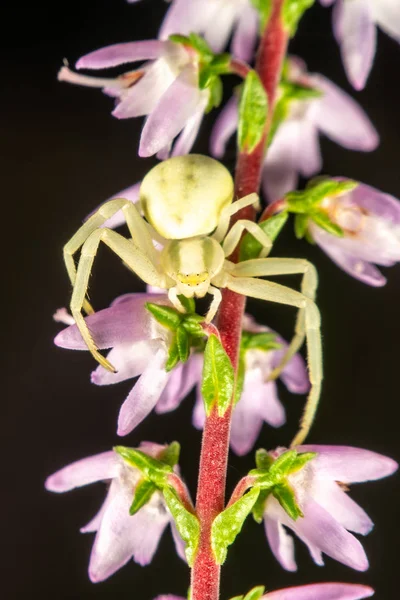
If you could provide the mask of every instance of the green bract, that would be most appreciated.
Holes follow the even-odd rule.
[[[190,567],[193,564],[200,534],[200,526],[197,517],[186,509],[174,491],[169,488],[164,488],[163,492],[166,503],[173,517],[180,535],[186,544],[185,554]]]
[[[219,416],[223,416],[230,404],[234,390],[235,382],[235,376],[233,366],[220,341],[215,335],[210,335],[205,348],[201,391],[204,399],[206,414],[209,415],[214,405],[216,404]]]
[[[248,73],[243,86],[239,108],[238,135],[238,145],[241,152],[251,153],[261,140],[264,134],[265,127],[267,118],[268,102],[266,93],[259,77],[256,72],[253,70]]]
[[[259,600],[260,597],[264,594],[265,588],[264,586],[258,586],[253,588],[245,595],[240,595],[230,599],[231,600]]]
[[[129,511],[130,515],[136,514],[143,506],[149,502],[154,492],[156,492],[158,488],[154,483],[145,479],[143,479],[136,485],[134,497]]]
[[[263,32],[268,21],[271,11],[271,0],[251,0],[251,2],[259,14],[260,20],[260,33]]]
[[[244,522],[248,515],[251,511],[256,501],[260,491],[257,487],[253,487],[250,491],[232,505],[217,516],[212,525],[211,536],[211,543],[213,552],[217,563],[222,565],[226,558],[228,546],[232,544],[238,534],[241,530]]]
[[[299,21],[303,15],[305,11],[313,5],[315,0],[285,0],[283,6],[283,10],[282,15],[285,28],[286,28],[291,36],[295,35],[298,25]]]
[[[155,484],[156,486],[161,488],[165,486],[168,475],[172,473],[173,469],[170,465],[160,461],[150,456],[139,450],[121,446],[117,446],[113,448],[128,464],[138,469],[144,475],[146,479]]]
[[[261,228],[274,242],[288,219],[288,213],[284,211],[258,223]],[[244,236],[240,246],[239,260],[242,261],[254,258],[258,258],[261,250],[262,250],[262,245],[256,240],[252,234],[246,233]]]

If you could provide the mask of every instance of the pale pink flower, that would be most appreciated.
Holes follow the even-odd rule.
[[[181,363],[168,373],[165,368],[171,341],[171,332],[156,321],[145,307],[145,302],[170,305],[166,294],[127,294],[116,299],[110,307],[88,316],[86,320],[98,349],[111,349],[106,357],[116,369],[117,373],[112,373],[99,366],[92,372],[91,381],[97,385],[106,385],[113,384],[140,376],[125,400],[121,407],[118,419],[118,435],[127,435],[156,407],[157,412],[164,412],[175,409],[201,377],[201,365],[196,354],[192,355],[186,364]],[[88,350],[76,325],[71,325],[59,333],[55,339],[55,344],[64,348],[78,350]]]
[[[314,240],[335,263],[350,275],[369,285],[376,286],[382,286],[386,284],[386,279],[373,263],[384,266],[392,266],[400,260],[400,202],[392,196],[361,183],[355,189],[338,196],[325,198],[320,206],[327,214],[332,222],[340,226],[344,233],[343,237],[338,237],[330,234],[310,220],[308,226],[309,232]]]
[[[131,559],[143,566],[151,562],[165,528],[170,523],[178,555],[184,559],[184,545],[176,530],[172,517],[166,506],[161,492],[157,490],[146,505],[141,508],[134,516],[128,513],[133,500],[135,488],[142,476],[139,470],[130,466],[113,450],[82,459],[67,466],[48,477],[45,483],[46,490],[61,493],[99,481],[106,481],[110,483],[106,498],[100,510],[88,524],[80,529],[82,533],[96,532],[89,564],[89,578],[95,583],[107,579]],[[165,447],[149,442],[141,443],[140,450],[153,457],[157,457]]]
[[[342,58],[348,79],[356,90],[360,90],[364,88],[372,66],[376,51],[377,34],[376,27],[377,25],[387,34],[400,42],[400,2],[396,0],[336,0],[333,15],[333,30],[340,47]],[[332,5],[335,0],[320,0],[324,6]]]
[[[91,87],[100,87],[108,95],[116,98],[116,106],[111,114],[120,119],[147,116],[140,140],[139,155],[145,157],[155,154],[160,158],[165,158],[170,154],[174,138],[179,135],[171,155],[187,154],[192,148],[208,103],[210,93],[208,89],[201,90],[198,85],[199,65],[199,55],[193,49],[170,41],[146,40],[112,45],[90,53],[80,58],[76,64],[76,69],[102,69],[140,61],[147,61],[138,70],[126,72],[117,78],[102,78],[90,77],[73,72],[66,65],[61,69],[58,76],[59,80]]]
[[[314,452],[318,454],[299,471],[288,475],[288,482],[294,491],[297,503],[305,516],[293,521],[281,506],[276,498],[269,494],[266,502],[264,514],[264,521],[267,538],[272,551],[276,558],[284,568],[290,571],[296,571],[297,567],[295,559],[293,538],[286,532],[285,527],[289,528],[306,544],[315,563],[323,566],[323,553],[352,568],[361,571],[368,569],[368,560],[361,544],[349,531],[366,536],[373,527],[373,523],[363,509],[349,497],[344,488],[347,484],[379,479],[393,474],[399,466],[394,460],[374,452],[357,448],[340,446],[301,445],[295,449],[299,452]],[[269,454],[276,458],[285,450],[281,448]]]
[[[250,0],[172,0],[171,6],[168,11],[161,27],[159,35],[161,39],[166,39],[172,34],[181,34],[186,35],[192,32],[202,34],[214,52],[219,53],[225,49],[232,35],[231,51],[234,56],[248,62],[252,60],[258,33],[259,23],[258,13]]]
[[[261,596],[260,600],[360,600],[370,597],[374,594],[374,590],[367,586],[355,584],[335,583],[320,583],[282,589],[267,593]],[[173,595],[161,595],[154,600],[187,600],[184,598]]]
[[[349,149],[368,152],[375,149],[379,142],[378,134],[362,108],[348,95],[328,79],[319,74],[307,74],[303,61],[291,58],[289,78],[291,82],[320,91],[323,96],[304,100],[291,100],[289,113],[286,119],[279,127],[268,150],[262,173],[263,191],[269,201],[279,200],[286,192],[296,189],[299,175],[308,178],[321,171],[322,163],[319,141],[319,134],[323,134],[342,146]],[[211,154],[217,158],[222,158],[229,138],[236,132],[238,119],[238,100],[234,95],[222,111],[213,129],[211,140]]]
[[[261,431],[264,422],[276,428],[282,426],[286,421],[285,409],[279,399],[277,381],[268,381],[269,376],[275,367],[279,365],[288,345],[280,336],[276,336],[276,341],[282,345],[281,349],[265,351],[256,349],[249,349],[245,355],[245,364],[246,368],[242,395],[235,407],[232,415],[230,444],[233,451],[238,455],[245,455],[252,449]],[[285,367],[280,376],[282,381],[290,392],[297,394],[306,394],[309,389],[309,382],[305,363],[300,355],[296,354]],[[198,383],[197,390],[197,399],[193,415],[193,422],[196,428],[200,429],[204,427],[205,417],[204,403],[201,393],[201,387]],[[267,327],[259,325],[250,316],[245,315],[242,329],[253,333],[268,332],[273,332]]]

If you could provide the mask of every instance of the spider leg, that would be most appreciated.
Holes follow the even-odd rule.
[[[76,278],[76,268],[74,255],[85,242],[91,234],[99,228],[111,217],[120,210],[123,211],[130,233],[137,246],[155,262],[157,254],[147,224],[141,216],[135,205],[130,201],[123,199],[113,199],[100,207],[80,228],[64,247],[64,261],[71,282],[74,286]],[[88,315],[94,312],[86,298],[83,302],[83,308]]]
[[[242,235],[245,230],[251,233],[254,237],[263,247],[260,253],[260,257],[266,257],[269,253],[272,247],[272,240],[262,229],[258,224],[252,221],[244,219],[240,219],[232,227],[222,243],[222,247],[226,257],[231,255],[237,245],[240,241]]]
[[[318,277],[317,272],[313,264],[303,259],[294,259],[270,258],[265,261],[258,259],[254,259],[242,262],[234,266],[232,274],[236,276],[268,276],[294,274],[302,274],[301,293],[314,301],[318,282]],[[269,380],[276,379],[290,360],[297,352],[303,344],[305,336],[305,310],[300,308],[298,314],[295,327],[295,334],[281,362],[270,374]]]
[[[100,228],[91,233],[83,245],[76,275],[71,302],[71,313],[89,350],[101,366],[111,371],[115,371],[114,367],[99,353],[85,320],[81,312],[84,305],[89,279],[93,264],[100,242],[104,242],[112,250],[147,284],[158,287],[167,288],[172,281],[164,275],[143,251],[130,240],[108,228]]]
[[[259,209],[259,198],[256,193],[252,193],[232,203],[226,207],[222,210],[218,225],[215,231],[211,237],[215,239],[217,242],[221,243],[225,237],[228,231],[230,223],[231,216],[235,214],[240,210],[248,206],[253,205],[255,209]]]
[[[210,286],[207,292],[213,296],[210,306],[205,319],[206,323],[210,323],[214,318],[222,299],[222,295],[220,291],[217,287],[210,285]]]
[[[307,436],[312,425],[316,412],[320,395],[322,379],[322,353],[320,327],[320,313],[314,301],[301,293],[276,283],[250,277],[232,276],[227,273],[225,286],[235,292],[247,296],[297,307],[304,311],[304,325],[307,341],[309,377],[311,385],[304,412],[301,421],[299,430],[291,444],[292,447],[301,444]]]

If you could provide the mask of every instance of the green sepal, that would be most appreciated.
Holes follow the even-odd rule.
[[[267,489],[261,489],[258,497],[253,507],[252,512],[253,517],[255,521],[260,525],[263,521],[265,509],[265,505],[269,495],[270,495],[271,491]]]
[[[306,453],[297,454],[297,455],[290,468],[289,474],[290,473],[291,474],[297,472],[303,468],[310,460],[314,459],[317,455],[317,453],[313,452],[304,452]]]
[[[149,502],[154,492],[158,489],[156,485],[152,482],[146,479],[142,479],[136,486],[133,500],[128,513],[132,516],[138,512],[141,508]]]
[[[239,108],[238,135],[238,145],[241,152],[251,153],[261,140],[264,133],[267,118],[268,104],[267,95],[259,77],[255,71],[251,70],[246,77],[243,87]]]
[[[318,208],[321,202],[327,197],[334,197],[345,193],[351,191],[357,187],[358,183],[352,180],[337,181],[326,178],[318,178],[310,181],[305,190],[289,192],[285,197],[286,204],[289,211],[296,214],[309,214]]]
[[[148,302],[144,304],[146,308],[160,324],[169,329],[173,331],[177,329],[180,324],[182,319],[182,315],[177,311],[171,307]]]
[[[200,525],[196,516],[191,513],[185,508],[176,494],[171,488],[166,487],[163,490],[164,497],[167,505],[174,519],[176,526],[181,537],[186,544],[185,552],[189,567],[193,565],[194,560],[198,544],[200,533]]]
[[[313,5],[315,0],[285,0],[283,7],[282,15],[284,26],[292,37],[295,35],[299,22],[305,11]]]
[[[190,343],[189,336],[185,328],[181,324],[176,331],[176,341],[178,349],[179,359],[183,364],[188,360],[190,353]]]
[[[214,57],[210,63],[209,67],[215,75],[221,75],[231,73],[232,71],[230,64],[231,64],[231,55],[228,53],[222,53],[214,56]]]
[[[204,329],[201,327],[200,323],[204,321],[204,317],[196,314],[192,314],[187,316],[183,319],[182,326],[187,332],[189,334],[194,337],[199,337],[203,338],[205,335]]]
[[[297,450],[288,450],[281,454],[278,458],[274,460],[269,469],[269,473],[274,479],[279,480],[284,477],[289,473],[292,466],[297,456]]]
[[[296,214],[294,220],[294,227],[295,235],[297,239],[301,239],[307,234],[309,216],[306,214]]]
[[[297,502],[294,491],[290,485],[287,481],[275,486],[272,491],[273,496],[277,499],[281,506],[291,519],[296,520],[300,517],[305,517]]]
[[[274,461],[270,454],[265,450],[265,449],[261,448],[256,451],[255,456],[255,461],[258,469],[269,469],[271,465],[272,465]]]
[[[168,475],[172,473],[173,471],[172,467],[150,456],[139,450],[121,446],[117,446],[113,448],[123,459],[126,462],[130,465],[138,469],[149,481],[153,482],[156,486],[161,488],[165,486]]]
[[[317,224],[318,226],[326,231],[330,234],[339,237],[343,237],[344,233],[343,229],[338,225],[331,221],[327,213],[323,211],[314,211],[309,214],[311,220]]]
[[[205,89],[209,89],[210,94],[208,103],[206,109],[206,113],[210,112],[213,108],[217,108],[221,104],[223,96],[223,85],[220,77],[212,74],[212,75],[208,77],[207,84],[205,85]]]
[[[245,520],[252,509],[259,495],[259,488],[254,487],[231,506],[219,514],[213,522],[211,530],[211,544],[215,559],[218,564],[223,564],[226,558],[228,546],[232,544],[238,534],[241,530]]]
[[[276,341],[276,334],[269,332],[262,332],[256,333],[245,331],[243,331],[242,336],[242,346],[245,351],[255,349],[265,351],[280,349],[283,345]]]
[[[244,600],[244,595],[238,595],[240,596],[236,596],[230,599],[231,600]]]
[[[175,334],[172,341],[168,351],[168,355],[165,367],[165,371],[169,372],[176,366],[179,361],[179,349],[177,340],[177,336]]]
[[[265,586],[258,586],[253,588],[248,592],[244,598],[244,600],[259,600],[262,595],[263,595],[265,590]]]
[[[209,415],[216,402],[219,416],[223,416],[230,404],[234,390],[235,378],[233,366],[220,341],[215,335],[210,335],[207,342],[204,353],[204,358],[201,391],[204,399],[206,414]]]
[[[287,221],[289,215],[285,210],[259,223],[258,224],[263,231],[267,234],[270,239],[274,242]],[[240,245],[239,260],[241,261],[258,258],[262,248],[261,243],[256,240],[252,234],[246,233]]]
[[[194,313],[195,311],[195,302],[194,298],[189,298],[183,295],[178,295],[178,299],[181,304],[185,309],[187,314],[188,313]]]
[[[180,445],[178,441],[173,441],[168,445],[162,453],[160,457],[162,462],[172,467],[173,467],[179,462],[180,450]]]
[[[209,62],[213,59],[214,55],[210,47],[207,43],[202,37],[195,33],[192,33],[187,36],[179,34],[174,34],[169,36],[169,40],[175,43],[181,44],[185,46],[189,46],[197,51],[204,62]]]
[[[257,11],[259,15],[260,21],[260,32],[263,32],[268,21],[270,16],[272,4],[271,0],[251,0],[252,4]]]

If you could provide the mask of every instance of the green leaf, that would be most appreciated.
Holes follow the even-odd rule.
[[[236,596],[230,599],[231,600],[244,600],[244,595],[238,595],[240,596]]]
[[[303,468],[308,462],[317,456],[317,453],[313,452],[308,452],[304,453],[298,454],[293,463],[290,469],[289,473],[291,474],[297,472]]]
[[[154,492],[158,489],[156,485],[152,482],[145,479],[142,479],[137,485],[135,489],[135,494],[130,508],[129,513],[132,516],[138,512],[143,506],[149,502]]]
[[[287,481],[275,486],[272,492],[274,496],[291,519],[296,520],[300,517],[305,517],[299,506],[296,499],[294,491]]]
[[[306,214],[297,214],[295,215],[294,224],[295,234],[297,239],[302,239],[306,234],[308,226],[308,222],[309,216]]]
[[[264,30],[269,18],[271,11],[271,7],[272,5],[271,0],[250,0],[255,9],[258,11],[260,19],[260,29],[261,33]]]
[[[314,4],[314,0],[285,0],[283,6],[283,10],[282,14],[284,26],[288,30],[289,34],[293,37],[296,32],[298,25],[299,21],[303,15],[305,11],[309,8]]]
[[[179,442],[175,441],[169,444],[162,454],[161,457],[162,462],[167,464],[173,467],[178,463],[180,454],[180,446]]]
[[[206,415],[208,415],[216,402],[218,411],[219,416],[223,416],[230,404],[234,389],[234,370],[230,360],[223,347],[219,339],[214,335],[209,336],[204,353],[204,360],[202,378],[202,385],[201,389],[205,404]]]
[[[156,485],[161,488],[166,485],[166,480],[169,474],[173,472],[173,470],[171,466],[160,461],[150,456],[139,450],[121,446],[117,446],[113,448],[128,464],[140,470],[145,477]]]
[[[272,241],[275,241],[280,232],[287,221],[289,214],[285,211],[273,216],[259,223],[258,224],[263,231],[269,236]],[[241,243],[240,248],[239,260],[242,261],[258,257],[262,248],[261,243],[256,240],[252,234],[246,233]]]
[[[317,224],[320,227],[332,235],[339,237],[343,237],[344,233],[343,229],[338,225],[331,221],[327,213],[322,211],[313,211],[310,215],[311,220]]]
[[[182,318],[181,314],[176,310],[170,307],[147,302],[145,305],[146,308],[160,324],[169,329],[173,331],[177,329],[181,322]]]
[[[256,72],[252,70],[246,77],[242,92],[239,108],[238,137],[238,144],[241,152],[251,153],[261,140],[263,136],[267,118],[268,104],[266,93],[259,77]]]
[[[234,405],[236,405],[240,398],[243,391],[245,374],[246,369],[245,364],[245,353],[241,348],[240,350],[238,364],[238,368],[237,372],[235,389],[234,400]]]
[[[265,586],[259,586],[252,588],[246,595],[244,599],[245,600],[259,600],[259,598],[263,595],[265,590]]]
[[[163,489],[164,497],[167,505],[174,519],[176,526],[181,537],[186,544],[186,548],[185,553],[189,566],[193,565],[194,559],[198,544],[200,533],[200,525],[197,517],[188,511],[183,505],[173,490],[167,487]]]
[[[168,351],[168,357],[167,359],[165,368],[167,372],[169,372],[176,366],[179,361],[179,349],[177,341],[177,336],[174,336],[174,337]]]
[[[261,524],[263,521],[265,509],[265,504],[271,491],[267,489],[261,489],[260,493],[253,507],[252,512],[254,520],[258,523]]]
[[[245,520],[252,509],[256,501],[259,494],[259,489],[254,487],[231,506],[219,514],[213,522],[211,530],[211,543],[216,562],[222,565],[226,558],[228,546],[232,544],[238,534],[241,530]]]
[[[194,298],[189,298],[183,295],[178,295],[178,299],[187,312],[185,313],[194,313],[195,311],[195,302]]]
[[[176,334],[176,339],[180,361],[183,363],[187,361],[189,357],[190,351],[190,342],[188,334],[184,327],[182,325],[177,328]]]

